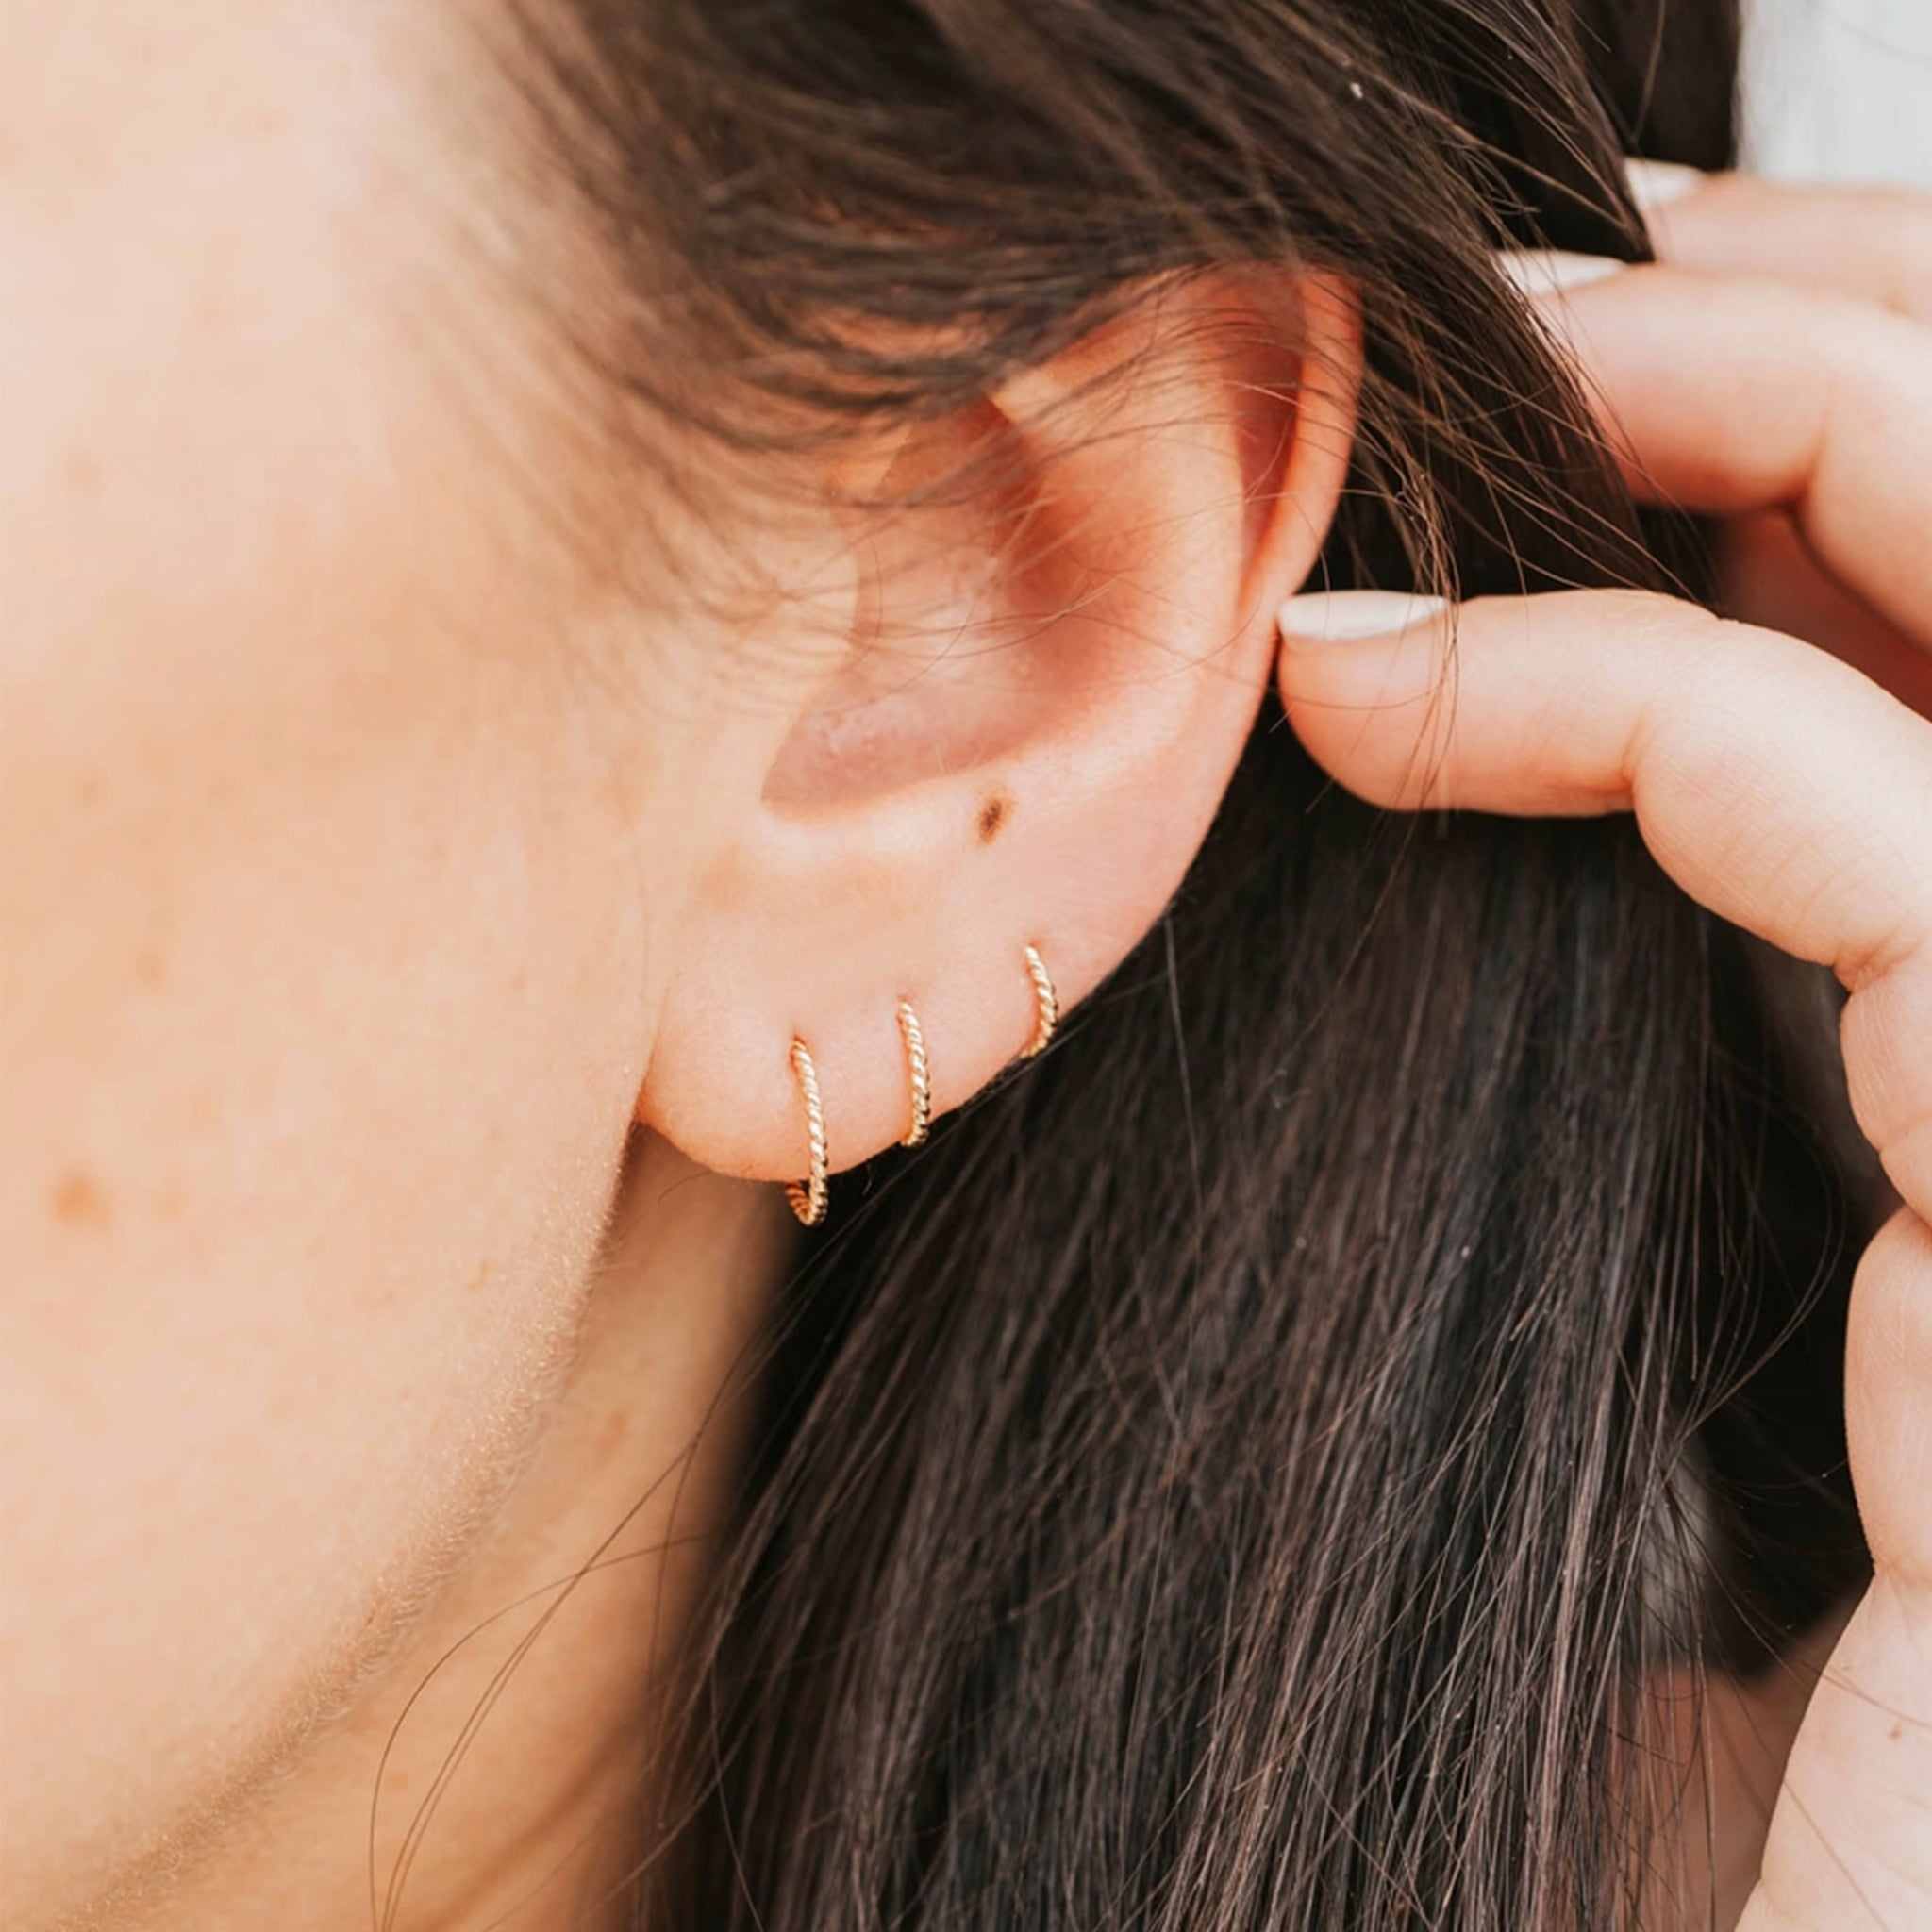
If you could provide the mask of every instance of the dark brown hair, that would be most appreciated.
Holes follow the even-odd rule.
[[[1844,1475],[1836,1352],[1855,1211],[1841,1162],[1814,1127],[1830,1097],[1795,1045],[1830,1000],[1677,895],[1624,824],[1386,819],[1327,786],[1269,715],[1179,901],[1050,1053],[939,1129],[927,1153],[879,1162],[807,1258],[772,1346],[758,1467],[694,1649],[675,1800],[641,1826],[658,1924],[691,1932],[1231,1932],[1257,1927],[1570,1932],[1628,1920],[1681,1770],[1646,1751],[1645,1674],[1670,1663],[1755,1670],[1855,1582],[1861,1558]],[[1252,261],[1323,263],[1363,291],[1369,363],[1353,484],[1324,560],[1330,580],[1475,590],[1695,579],[1687,526],[1637,517],[1572,385],[1489,257],[1507,241],[1641,255],[1620,153],[1721,165],[1731,153],[1731,0],[573,0],[567,31],[543,31],[545,119],[631,301],[597,355],[629,405],[743,454],[967,404],[1011,369],[1060,348],[1148,278]]]

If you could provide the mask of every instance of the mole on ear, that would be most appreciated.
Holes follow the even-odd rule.
[[[1000,788],[990,792],[984,800],[978,815],[977,825],[979,840],[983,844],[991,842],[1008,823],[1014,809],[1014,799],[1009,791]]]

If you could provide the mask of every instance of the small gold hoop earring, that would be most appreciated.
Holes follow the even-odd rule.
[[[931,1115],[928,1068],[923,1034],[917,1016],[909,1002],[902,999],[897,1006],[897,1020],[904,1046],[910,1090],[911,1113],[909,1128],[900,1144],[914,1149],[924,1143],[928,1135]]]
[[[825,1125],[815,1066],[804,1041],[795,1037],[791,1047],[791,1063],[799,1087],[807,1120],[809,1148],[808,1181],[786,1183],[786,1196],[797,1219],[807,1227],[817,1226],[825,1217],[828,1194],[828,1159]]]
[[[1029,943],[1024,948],[1024,958],[1036,997],[1036,1025],[1032,1040],[1020,1056],[1022,1059],[1033,1058],[1044,1050],[1055,1035],[1059,1021],[1059,1005],[1053,980],[1037,947]]]

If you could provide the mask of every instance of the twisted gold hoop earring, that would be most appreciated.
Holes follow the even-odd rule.
[[[910,1089],[911,1112],[909,1128],[900,1144],[908,1148],[919,1147],[927,1139],[931,1115],[929,1075],[923,1033],[916,1014],[909,1002],[902,999],[897,1006],[897,1020],[904,1045]]]
[[[1059,1021],[1059,1005],[1055,986],[1037,946],[1030,943],[1024,947],[1024,958],[1036,997],[1036,1025],[1032,1039],[1019,1058],[1029,1058],[1043,1051],[1054,1036]]]
[[[807,1121],[809,1150],[808,1181],[786,1183],[786,1196],[797,1219],[807,1227],[817,1226],[825,1217],[828,1194],[828,1157],[825,1125],[815,1066],[804,1040],[794,1037],[791,1050],[791,1063],[801,1092]]]

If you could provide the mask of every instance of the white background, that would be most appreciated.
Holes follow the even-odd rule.
[[[1747,0],[1743,90],[1745,162],[1762,173],[1788,178],[1888,181],[1932,189],[1932,0]]]

